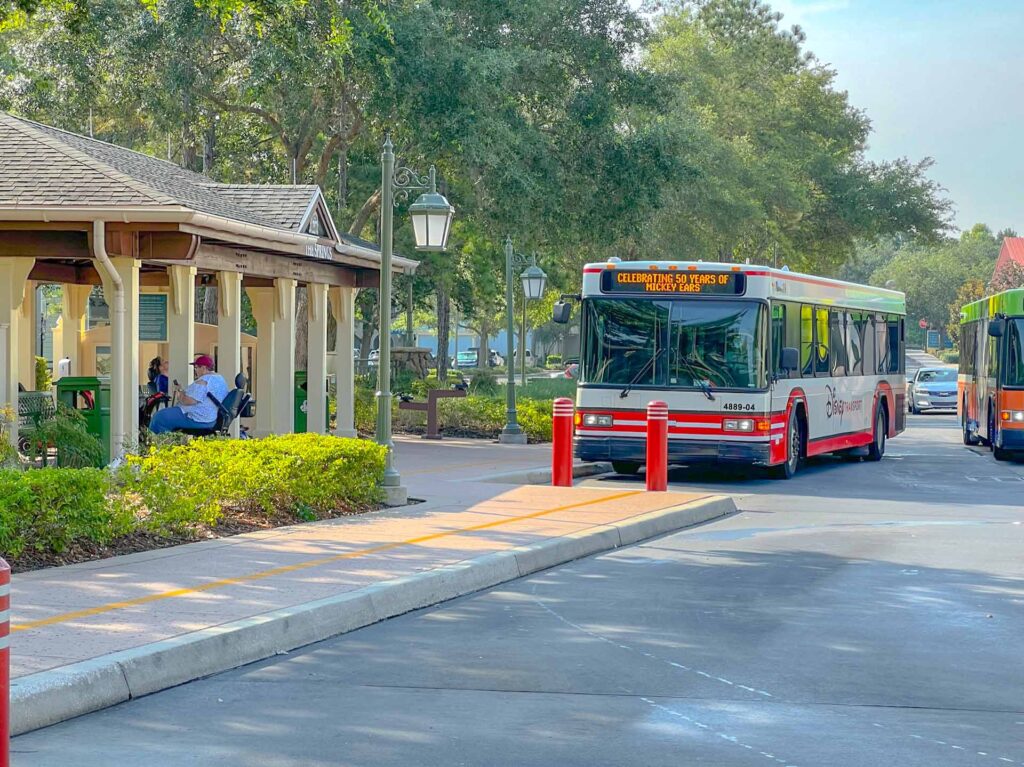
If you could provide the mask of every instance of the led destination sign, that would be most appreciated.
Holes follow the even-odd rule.
[[[745,274],[732,272],[608,270],[602,273],[602,292],[614,293],[741,295],[745,290]]]

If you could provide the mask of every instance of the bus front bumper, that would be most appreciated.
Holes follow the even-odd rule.
[[[998,432],[999,447],[1007,450],[1018,451],[1024,451],[1024,429],[1016,428],[1001,428]]]
[[[763,466],[770,465],[770,442],[728,442],[708,440],[668,439],[668,460],[669,464],[730,463]],[[644,464],[646,460],[646,440],[634,438],[574,437],[575,456],[583,461],[611,461]]]

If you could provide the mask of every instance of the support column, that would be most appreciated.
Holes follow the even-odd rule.
[[[272,424],[273,413],[271,403],[273,388],[272,384],[275,359],[275,324],[274,320],[276,293],[274,288],[261,287],[257,288],[250,287],[246,289],[257,328],[257,340],[254,378],[252,389],[256,403],[256,419],[254,432],[255,436],[265,436],[273,433]]]
[[[277,435],[294,433],[296,305],[296,294],[297,280],[289,278],[279,278],[274,280],[274,354],[273,377],[269,392],[272,415],[272,432]]]
[[[86,329],[86,318],[89,296],[92,291],[92,285],[64,284],[62,288],[62,342],[61,357],[66,356],[70,361],[70,376],[82,376],[82,343]]]
[[[123,284],[125,313],[120,316],[114,309],[114,286],[100,270],[105,299],[111,308],[111,355],[123,355],[124,365],[124,377],[121,381],[111,375],[111,459],[115,461],[122,456],[117,450],[119,442],[127,449],[136,445],[138,440],[139,356],[139,302],[140,286],[139,282],[140,262],[130,257],[112,257],[111,261]],[[119,422],[115,415],[116,408],[121,408],[121,417],[124,433],[120,436],[113,433],[114,424]]]
[[[34,263],[33,258],[0,258],[0,408],[11,410],[14,417],[12,422],[8,424],[8,435],[12,445],[17,445],[18,433],[17,413],[18,405],[19,353],[18,349],[19,341],[18,325],[21,304],[24,297],[25,286]]]
[[[177,380],[182,387],[186,387],[192,382],[194,369],[190,364],[195,359],[195,283],[197,271],[195,267],[185,266],[170,266],[168,270],[169,290],[168,311],[168,356],[170,361],[169,376],[172,381]]]
[[[35,372],[35,351],[37,342],[36,329],[37,302],[36,285],[35,281],[27,281],[24,286],[18,321],[19,375],[19,381],[27,391],[36,391]]]
[[[335,371],[337,399],[337,417],[335,434],[340,437],[356,438],[357,434],[354,419],[354,386],[355,314],[355,300],[358,289],[345,287],[332,287],[328,292],[331,309],[336,321]]]
[[[307,346],[307,432],[322,434],[327,433],[327,423],[328,413],[326,397],[327,377],[327,338],[328,332],[327,309],[328,285],[310,282],[307,286],[307,319],[308,323]]]
[[[227,381],[229,388],[233,388],[236,375],[242,371],[241,342],[241,289],[242,277],[240,273],[222,271],[218,273],[218,371]],[[239,423],[237,419],[230,426],[230,436],[239,437]]]

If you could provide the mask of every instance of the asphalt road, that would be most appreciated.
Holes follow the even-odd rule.
[[[889,443],[889,453],[880,465],[819,459],[788,483],[723,472],[674,471],[672,483],[736,493],[741,512],[727,519],[562,567],[239,670],[168,691],[14,740],[13,767],[168,765],[302,767],[445,765],[518,766],[672,765],[832,767],[1000,767],[1024,763],[1024,464],[998,464],[984,451],[963,448],[952,415],[912,416],[908,433]],[[613,477],[590,484],[633,486],[640,480]]]

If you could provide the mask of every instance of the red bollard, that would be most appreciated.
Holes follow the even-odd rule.
[[[651,491],[667,491],[668,437],[668,407],[666,402],[656,400],[649,402],[647,409],[646,481],[646,490]]]
[[[574,404],[572,399],[566,398],[556,398],[553,404],[552,439],[552,486],[559,487],[573,487],[573,430]]]
[[[10,725],[10,651],[9,647],[10,621],[9,615],[10,595],[10,568],[4,560],[0,557],[0,767],[9,767]]]

